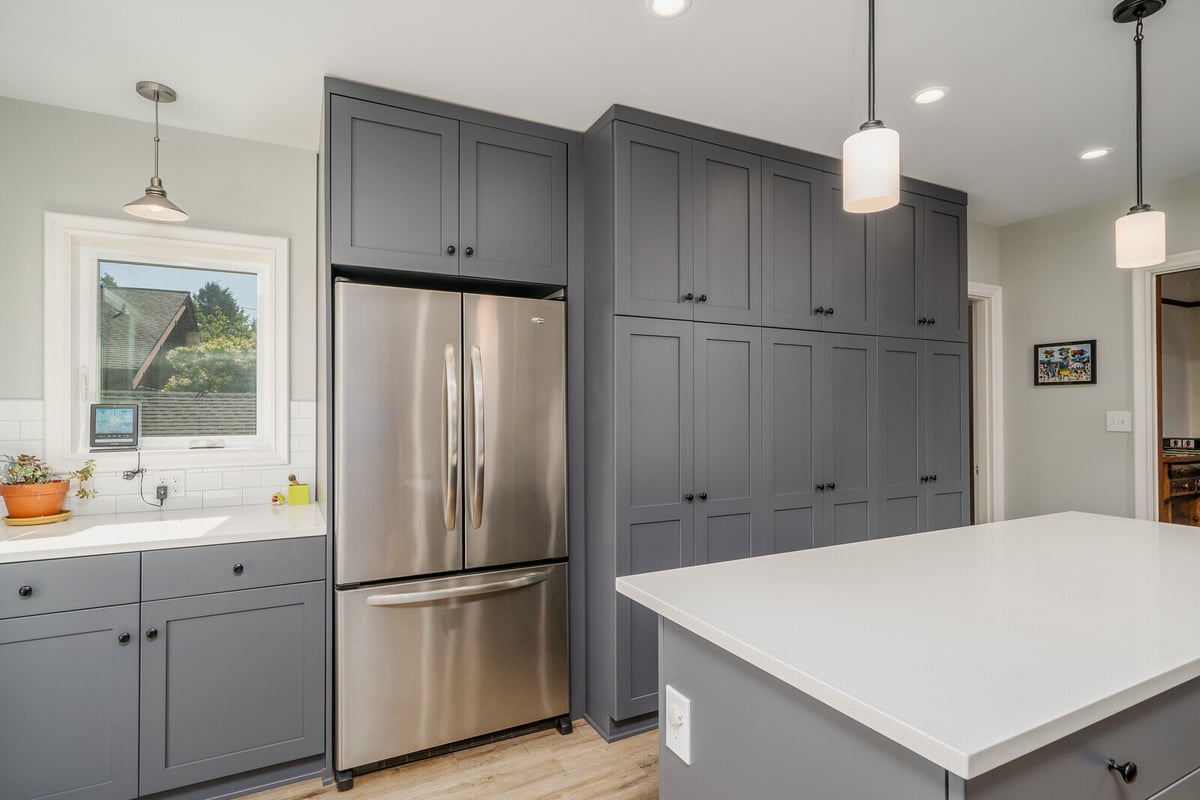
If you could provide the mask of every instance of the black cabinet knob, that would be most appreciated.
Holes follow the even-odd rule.
[[[924,475],[923,475],[919,478],[920,482],[927,482],[928,480],[928,476]]]
[[[120,644],[124,645],[128,643],[131,639],[131,635],[127,632],[123,632],[118,635],[117,640]]]
[[[692,493],[688,493],[684,495],[684,500],[687,502],[692,502],[694,499],[694,494]]]
[[[926,318],[921,318],[916,322],[920,325],[924,325],[928,323],[928,319]]]
[[[830,316],[834,315],[835,311],[833,307],[828,307],[830,308],[826,309],[825,314]]]
[[[682,296],[682,300],[686,302],[694,300],[694,295],[692,292],[688,292]]]
[[[822,484],[817,484],[815,487],[816,491],[822,491],[826,488],[824,483],[820,483]]]
[[[465,256],[469,257],[473,256],[474,252],[474,248],[471,246],[467,246],[464,251]]]
[[[813,309],[814,314],[818,315],[822,315],[825,313],[825,309],[823,306],[819,306]]]
[[[19,587],[18,591],[18,595],[23,598],[27,598],[31,596],[33,592],[33,588],[28,585],[24,585]]]
[[[929,318],[926,324],[931,325],[931,326],[936,324],[936,320],[933,318]]]
[[[1110,759],[1107,763],[1108,769],[1117,772],[1125,784],[1131,784],[1136,781],[1138,773],[1137,765],[1133,762],[1127,762],[1123,764],[1118,764],[1114,759]]]
[[[706,501],[708,497],[707,493],[705,492],[701,492],[698,496],[701,501]]]
[[[454,255],[456,252],[456,247],[453,245],[449,245],[446,249],[447,255]]]
[[[701,294],[695,299],[699,303],[706,303],[708,298],[706,294]]]
[[[937,476],[936,474],[932,474],[930,477],[931,482],[932,481],[936,481],[937,480]]]
[[[239,575],[243,574],[244,570],[244,565],[241,563],[235,563],[232,570],[234,575]]]
[[[158,637],[158,629],[155,627],[149,627],[145,632],[146,639],[153,640]]]
[[[832,491],[836,489],[836,483],[832,482],[831,482],[827,484],[827,488]]]

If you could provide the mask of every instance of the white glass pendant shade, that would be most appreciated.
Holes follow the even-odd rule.
[[[1117,219],[1115,223],[1116,255],[1116,267],[1130,269],[1153,266],[1163,263],[1166,259],[1166,229],[1164,212],[1147,209],[1140,211],[1133,211]]]
[[[898,131],[881,126],[876,126],[863,129],[847,138],[843,145],[843,209],[852,213],[870,213],[886,210],[898,204],[900,185],[900,148]]]

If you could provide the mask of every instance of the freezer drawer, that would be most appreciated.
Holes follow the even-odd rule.
[[[346,770],[441,745],[568,713],[568,678],[567,567],[566,563],[435,579],[404,582],[336,592],[337,649],[336,654],[336,769]]]

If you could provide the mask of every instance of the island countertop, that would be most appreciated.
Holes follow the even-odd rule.
[[[618,592],[964,779],[973,778],[1200,675],[1200,531],[1184,526],[1072,512],[618,578]]]
[[[0,526],[0,564],[59,558],[323,535],[327,527],[316,504],[276,507],[265,505],[171,511],[75,516],[63,522],[34,526]]]

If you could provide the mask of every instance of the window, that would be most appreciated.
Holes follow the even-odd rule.
[[[141,408],[143,450],[155,467],[287,463],[287,243],[284,239],[123,220],[47,213],[46,218],[46,446],[52,464],[87,457],[89,407],[92,402],[137,403]]]

